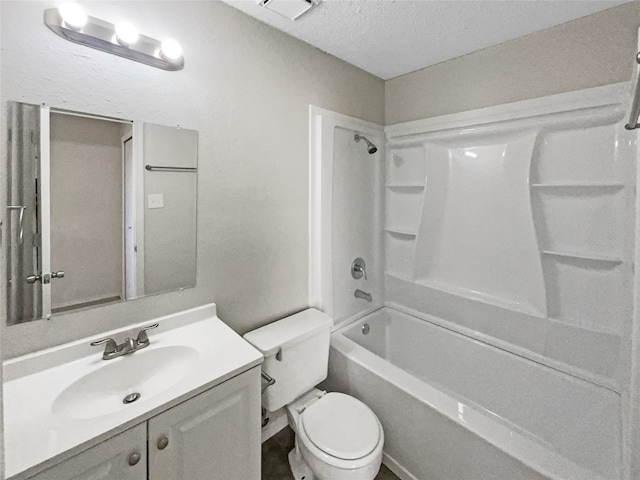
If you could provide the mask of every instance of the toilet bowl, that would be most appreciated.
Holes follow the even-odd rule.
[[[373,411],[358,399],[341,393],[327,393],[313,388],[327,378],[330,337],[330,329],[334,320],[316,309],[311,308],[247,333],[243,337],[264,355],[262,369],[268,378],[274,379],[262,394],[263,407],[271,413],[286,406],[289,423],[296,435],[295,448],[289,453],[289,461],[295,480],[373,480],[380,468],[384,438],[382,426]]]
[[[287,406],[287,411],[290,425],[296,434],[295,447],[289,454],[289,461],[295,480],[373,480],[377,474],[381,465],[384,436],[380,422],[370,408],[356,398],[340,393],[326,393],[315,389]]]

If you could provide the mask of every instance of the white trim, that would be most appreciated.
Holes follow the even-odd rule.
[[[383,137],[384,128],[380,125],[311,105],[309,109],[309,276],[308,280],[309,306],[317,308],[333,317],[332,266],[330,259],[332,259],[332,183],[333,161],[334,129],[338,126],[352,130],[357,130],[365,134],[378,137]]]
[[[554,95],[489,107],[472,110],[386,126],[385,131],[389,140],[405,136],[487,124],[508,120],[510,121],[572,110],[590,108],[619,103],[627,104],[629,99],[629,82],[620,83]]]
[[[288,418],[286,410],[286,407],[284,407],[279,409],[274,412],[267,412],[267,418],[269,418],[269,422],[266,426],[262,427],[261,434],[261,442],[263,443],[275,435],[288,426]]]
[[[136,278],[135,282],[136,288],[136,299],[145,296],[145,247],[144,224],[145,206],[144,195],[144,123],[139,121],[134,121],[132,128],[133,143],[132,148],[133,174],[133,190],[132,201],[135,206],[134,212],[135,224],[135,229],[134,238],[136,249]]]
[[[121,138],[123,165],[123,277],[124,298],[127,300],[137,298],[136,291],[136,260],[137,256],[135,250],[136,199],[135,184],[135,166],[133,160],[133,151],[134,145],[132,132],[129,132]],[[127,156],[127,142],[130,142],[131,152]],[[130,227],[131,231],[127,228]]]
[[[420,480],[414,476],[406,469],[392,457],[383,451],[382,463],[393,473],[401,480]]]
[[[51,110],[54,113],[62,115],[69,115],[75,117],[79,117],[92,119],[111,122],[123,124],[131,124],[133,121],[113,117],[103,116],[92,114],[79,112],[52,107]]]

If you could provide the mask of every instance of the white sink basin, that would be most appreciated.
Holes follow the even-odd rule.
[[[142,350],[104,362],[103,366],[79,378],[59,394],[53,403],[52,409],[54,414],[77,419],[89,419],[109,414],[128,407],[137,401],[145,401],[170,388],[185,377],[198,360],[198,352],[189,346],[167,346],[149,350]],[[124,397],[134,394],[140,394],[132,402],[124,403]]]
[[[5,476],[14,480],[27,479],[48,467],[119,432],[138,424],[262,362],[262,355],[219,319],[214,303],[175,314],[123,328],[3,362],[4,388]],[[102,360],[103,348],[90,346],[91,342],[104,337],[113,337],[119,344],[126,338],[135,338],[140,329],[156,322],[160,325],[148,333],[150,346],[132,353],[109,360]],[[130,404],[123,403],[124,396],[138,392],[141,396]]]

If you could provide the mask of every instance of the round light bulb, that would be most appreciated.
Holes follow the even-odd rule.
[[[67,2],[61,5],[58,9],[60,15],[67,26],[72,29],[79,30],[87,23],[88,17],[81,6],[75,3]]]
[[[131,24],[127,22],[119,22],[115,27],[116,38],[119,43],[124,46],[131,46],[137,42],[139,38],[139,34],[136,28]]]
[[[172,39],[165,39],[161,44],[160,55],[167,60],[176,60],[181,57],[183,52],[182,48],[178,42]]]

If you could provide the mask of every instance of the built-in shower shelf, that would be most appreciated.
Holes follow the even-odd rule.
[[[385,231],[389,232],[389,233],[401,235],[410,237],[414,237],[417,236],[417,232],[408,229],[396,228],[385,228]]]
[[[489,294],[473,289],[426,277],[424,278],[417,278],[413,281],[417,284],[424,286],[434,290],[462,297],[489,305],[497,306],[501,308],[542,318],[547,316],[546,306],[540,304],[541,309],[529,304],[522,302],[514,301],[509,298]]]
[[[612,189],[616,190],[624,188],[626,185],[622,183],[612,183],[578,182],[574,183],[566,182],[552,182],[548,183],[539,183],[531,184],[531,188],[552,189]]]
[[[404,280],[413,282],[414,279],[412,277],[410,273],[405,272],[390,270],[385,270],[385,275]]]
[[[577,331],[587,334],[598,334],[605,335],[608,337],[621,337],[620,333],[615,331],[610,328],[594,326],[578,325],[576,323],[576,319],[568,316],[566,317],[559,317],[547,316],[548,320],[567,326]]]
[[[390,184],[385,184],[386,188],[395,189],[416,189],[420,190],[425,188],[423,183],[411,183],[413,184],[405,183],[407,184],[401,183],[388,183]]]
[[[551,256],[567,258],[574,259],[583,260],[591,262],[603,262],[613,264],[620,264],[625,261],[621,258],[613,256],[592,254],[587,254],[574,252],[562,251],[547,250],[543,250],[542,253],[546,255]]]

